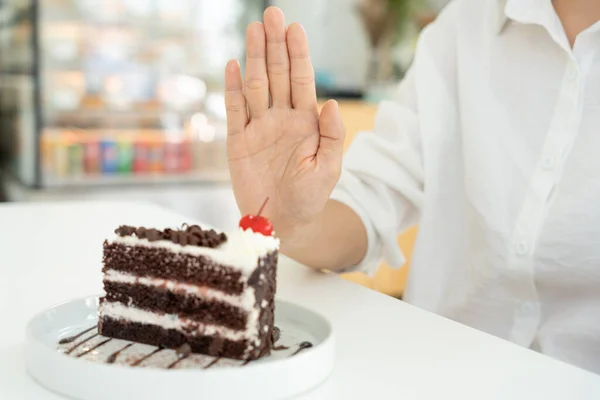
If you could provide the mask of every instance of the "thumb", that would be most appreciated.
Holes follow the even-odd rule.
[[[341,170],[341,165],[345,136],[346,132],[342,120],[338,104],[335,100],[329,100],[323,105],[319,118],[319,125],[320,137],[319,148],[317,152],[317,159],[319,163],[324,164],[337,170]]]

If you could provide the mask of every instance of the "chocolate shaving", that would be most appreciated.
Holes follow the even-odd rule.
[[[259,283],[260,277],[260,276],[262,272],[261,268],[256,268],[252,273],[248,279],[248,285],[251,286],[255,286]]]
[[[272,331],[271,334],[271,339],[273,344],[277,342],[279,340],[281,333],[281,329],[276,326],[274,326]]]
[[[189,226],[184,223],[181,230],[174,230],[168,228],[164,230],[150,229],[142,227],[137,227],[123,225],[116,229],[115,233],[122,237],[134,235],[141,239],[146,239],[151,242],[162,240],[166,240],[184,246],[188,245],[215,248],[222,244],[227,240],[227,236],[223,233],[219,233],[214,230],[203,230],[200,226],[196,225]]]

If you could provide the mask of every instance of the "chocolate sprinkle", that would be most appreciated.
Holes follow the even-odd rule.
[[[271,339],[273,344],[275,344],[279,339],[281,335],[281,329],[276,326],[274,326],[272,331],[271,334]]]
[[[146,239],[151,242],[162,240],[166,240],[184,246],[188,245],[215,248],[224,243],[227,239],[226,233],[220,233],[213,230],[205,230],[197,225],[188,226],[187,224],[183,224],[182,228],[179,230],[168,229],[160,230],[152,228],[137,227],[123,225],[115,230],[116,234],[122,237],[134,235],[141,239]]]

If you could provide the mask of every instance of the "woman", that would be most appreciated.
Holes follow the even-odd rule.
[[[395,101],[381,103],[373,133],[358,135],[341,163],[344,129],[335,100],[326,102],[319,114],[315,94],[314,77],[305,33],[298,23],[286,28],[283,14],[276,7],[265,10],[264,24],[254,23],[248,27],[245,81],[241,78],[239,63],[232,61],[226,66],[226,101],[228,117],[228,152],[234,191],[241,213],[253,213],[268,195],[271,200],[266,211],[282,241],[282,252],[311,267],[341,271],[358,270],[373,272],[382,257],[397,267],[405,261],[396,243],[397,233],[418,222],[419,232],[404,300],[425,309],[590,370],[600,373],[600,176],[600,24],[600,2],[592,0],[454,0],[421,35],[412,67],[398,89]]]

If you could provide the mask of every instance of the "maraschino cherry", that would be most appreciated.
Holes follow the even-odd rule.
[[[258,211],[257,215],[246,215],[242,217],[238,225],[244,230],[250,229],[254,232],[259,233],[266,236],[271,236],[273,232],[273,227],[271,222],[266,217],[260,216],[263,210],[269,199],[268,197],[262,205]]]

